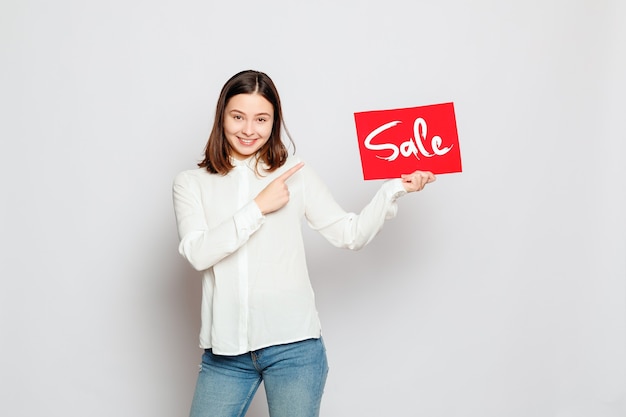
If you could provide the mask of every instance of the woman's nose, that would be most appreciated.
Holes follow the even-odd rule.
[[[246,121],[244,124],[243,128],[242,130],[245,135],[252,135],[254,131],[253,128],[252,121]]]

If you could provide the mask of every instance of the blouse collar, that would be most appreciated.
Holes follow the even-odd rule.
[[[231,164],[236,168],[242,168],[247,167],[252,171],[256,173],[258,168],[259,171],[267,170],[269,167],[267,164],[261,161],[257,164],[258,156],[255,154],[243,160],[237,159],[231,156],[230,159]]]

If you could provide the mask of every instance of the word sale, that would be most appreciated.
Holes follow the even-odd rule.
[[[385,157],[376,155],[377,158],[389,161],[393,161],[401,154],[404,158],[413,155],[419,160],[419,155],[426,157],[441,156],[449,152],[452,146],[442,148],[442,140],[440,136],[433,136],[430,142],[430,153],[426,148],[424,144],[427,137],[427,126],[426,121],[422,118],[417,118],[414,123],[413,130],[414,137],[407,140],[398,146],[392,143],[371,143],[381,133],[401,123],[401,121],[392,121],[381,126],[372,131],[365,139],[364,146],[368,149],[374,151],[381,151],[386,150],[392,153]]]

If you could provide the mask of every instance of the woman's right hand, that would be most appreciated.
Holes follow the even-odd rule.
[[[304,162],[301,162],[296,165],[285,172],[268,184],[257,196],[254,200],[258,206],[263,215],[276,211],[286,205],[289,200],[289,191],[286,182],[292,175],[304,166]]]

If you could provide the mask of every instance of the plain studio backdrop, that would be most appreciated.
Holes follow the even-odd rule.
[[[282,96],[286,121],[300,156],[321,175],[345,210],[360,211],[381,183],[362,180],[353,112],[455,102],[464,172],[441,176],[423,192],[401,198],[398,216],[360,253],[336,249],[304,226],[308,257],[331,368],[322,407],[322,416],[535,417],[623,417],[626,413],[626,176],[624,127],[626,8],[621,0],[441,1],[268,1],[132,0],[84,1],[3,0],[0,10],[1,209],[0,296],[0,415],[15,417],[52,416],[187,416],[201,354],[198,344],[200,276],[179,256],[170,189],[174,175],[198,163],[210,128],[219,90],[229,77],[242,69],[261,69],[274,79]],[[248,416],[267,416],[263,391],[259,391]]]

